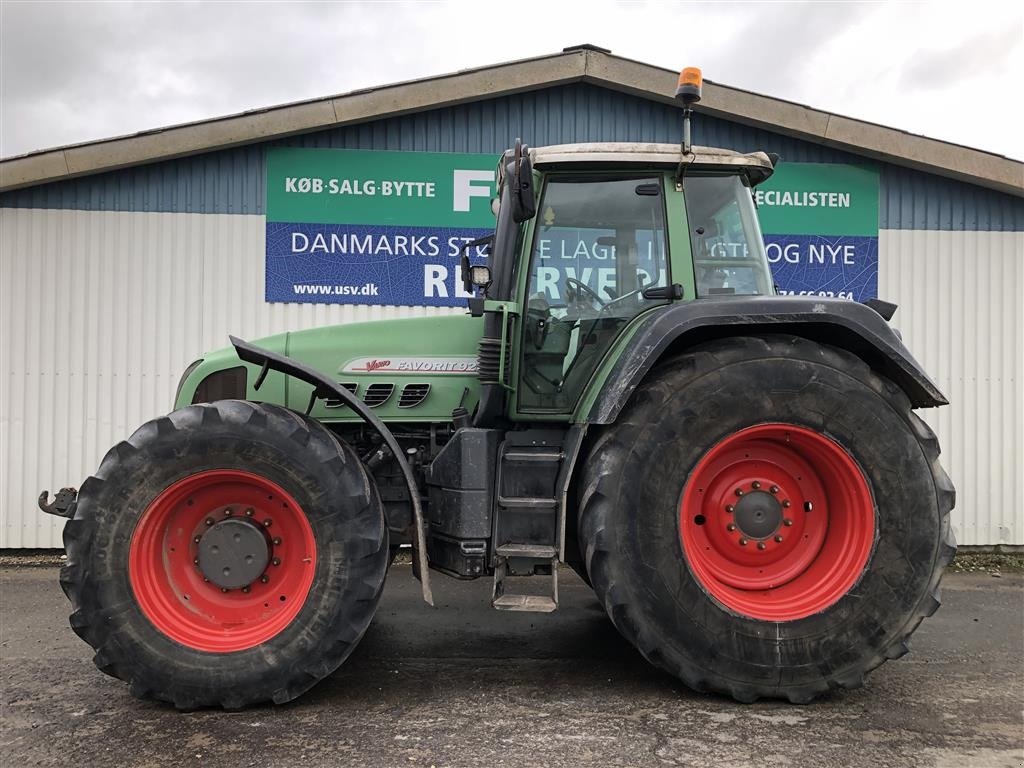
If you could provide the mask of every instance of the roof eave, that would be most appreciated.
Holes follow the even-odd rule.
[[[126,136],[38,152],[0,161],[0,192],[202,153],[405,114],[481,100],[581,80],[585,71],[586,51],[580,51],[513,62],[363,90],[317,100],[295,103]]]
[[[743,90],[705,81],[699,111],[717,117],[824,145],[877,160],[959,180],[1019,196],[1024,196],[1024,163],[988,152],[926,137]],[[618,57],[592,53],[588,57],[585,81],[611,89],[668,104],[677,104],[673,97],[678,75],[673,71]]]
[[[677,73],[586,47],[554,55],[517,61],[256,111],[117,138],[44,151],[0,161],[0,192],[325,129],[575,82],[584,82],[672,105]],[[1024,163],[987,152],[944,142],[707,81],[699,110],[710,115],[836,148],[852,153],[1024,197]]]

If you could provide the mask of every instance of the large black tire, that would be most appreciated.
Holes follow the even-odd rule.
[[[388,534],[378,493],[355,453],[320,424],[286,408],[237,400],[189,406],[143,425],[132,436],[109,451],[95,474],[83,483],[74,513],[63,534],[68,560],[61,572],[61,585],[74,606],[70,626],[96,651],[94,661],[101,671],[128,682],[133,695],[169,701],[182,710],[214,705],[234,709],[265,701],[283,703],[295,698],[339,667],[364,634],[376,609],[389,560]],[[275,483],[297,502],[315,540],[316,561],[307,595],[298,613],[283,629],[254,647],[228,652],[212,652],[181,644],[156,628],[141,608],[129,576],[130,546],[140,518],[160,494],[177,482],[206,470],[243,471]]]
[[[580,540],[595,591],[616,627],[649,661],[674,675],[696,691],[719,691],[747,703],[766,696],[802,704],[827,691],[859,687],[870,670],[907,652],[909,635],[939,606],[939,580],[956,550],[948,522],[955,491],[938,462],[939,447],[933,432],[913,413],[906,394],[849,352],[794,337],[768,336],[723,339],[705,344],[660,366],[638,389],[615,423],[600,433],[590,449],[580,489]],[[800,425],[839,444],[860,466],[874,499],[874,539],[864,569],[848,592],[821,612],[791,620],[765,620],[742,615],[712,596],[695,575],[681,541],[681,497],[688,478],[713,445],[743,429],[772,422]]]

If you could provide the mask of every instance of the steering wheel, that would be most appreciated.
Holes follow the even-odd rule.
[[[565,280],[566,292],[566,300],[570,303],[576,303],[579,293],[585,293],[591,298],[599,304],[602,309],[608,304],[592,289],[587,284],[569,276]]]

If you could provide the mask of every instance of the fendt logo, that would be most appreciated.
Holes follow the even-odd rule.
[[[472,197],[490,198],[492,188],[495,182],[495,174],[491,171],[454,169],[453,174],[453,212],[469,212]]]

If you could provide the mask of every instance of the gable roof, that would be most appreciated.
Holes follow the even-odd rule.
[[[123,136],[35,152],[0,160],[0,192],[257,142],[575,82],[588,83],[662,103],[678,105],[673,97],[678,73],[614,55],[597,46],[585,45],[565,49],[560,53],[366,89]],[[895,164],[1024,197],[1024,163],[1003,156],[922,136],[705,80],[699,112]]]

